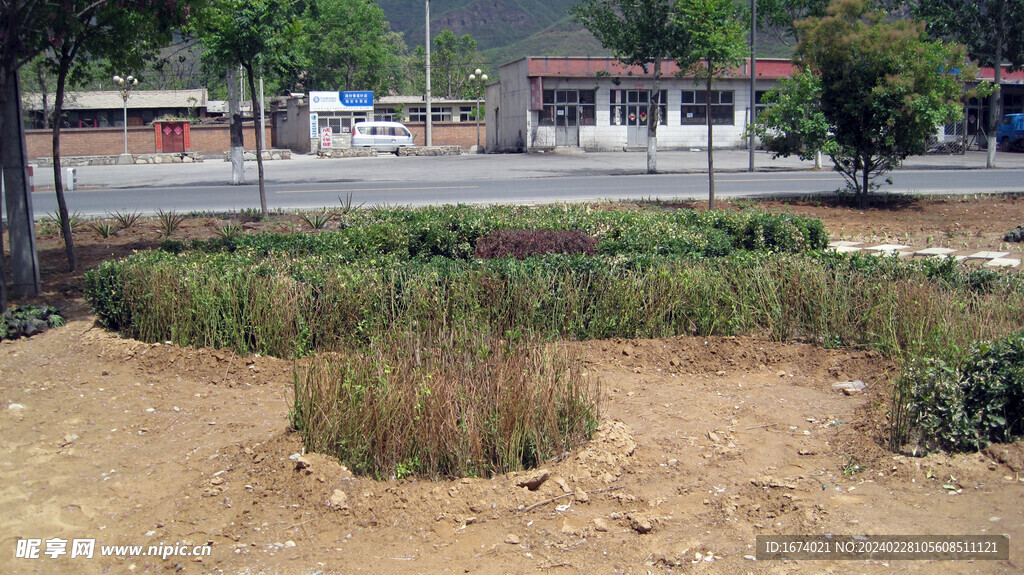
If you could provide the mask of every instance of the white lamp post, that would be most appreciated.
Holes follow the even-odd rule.
[[[124,154],[128,155],[127,128],[127,102],[132,89],[138,84],[138,79],[129,74],[125,79],[115,74],[112,79],[114,83],[118,86],[123,102],[124,145]]]
[[[476,143],[478,153],[480,149],[480,121],[481,95],[488,79],[487,75],[483,73],[481,69],[477,68],[469,77],[470,84],[474,84],[474,91],[476,92]],[[475,86],[475,82],[479,82],[479,86]]]

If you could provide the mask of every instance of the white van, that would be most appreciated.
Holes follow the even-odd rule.
[[[353,148],[362,147],[373,148],[397,153],[399,148],[414,146],[413,137],[409,129],[399,122],[377,121],[369,121],[354,124],[352,131],[351,144]]]

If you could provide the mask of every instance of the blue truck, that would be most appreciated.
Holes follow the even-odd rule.
[[[1007,114],[997,129],[996,138],[999,151],[1008,151],[1012,149],[1024,149],[1024,114],[1019,113],[1015,114]]]

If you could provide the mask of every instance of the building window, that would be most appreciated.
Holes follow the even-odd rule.
[[[395,108],[380,108],[374,110],[374,119],[377,121],[397,121],[396,119],[399,115]]]
[[[611,90],[609,98],[610,108],[610,125],[644,126],[648,125],[648,117],[654,105],[651,101],[651,92],[646,90]],[[666,125],[667,119],[667,90],[660,90],[660,106],[659,125]]]
[[[452,117],[451,108],[440,108],[433,105],[431,109],[432,122],[452,122]],[[408,121],[415,123],[426,123],[426,106],[419,107],[410,107],[408,110]]]
[[[689,90],[682,92],[681,119],[681,125],[706,125],[707,101],[708,92],[704,90]],[[734,104],[734,91],[710,91],[710,97],[712,122],[717,125],[733,125],[735,121]]]
[[[768,104],[763,102],[763,98],[767,91],[755,91],[755,116],[753,120],[755,120],[761,113],[770,106]]]
[[[470,122],[475,120],[475,114],[476,106],[460,106],[459,119],[460,122]],[[481,105],[481,115],[483,110]]]
[[[594,90],[543,90],[543,109],[540,116],[540,125],[547,126],[589,126],[596,125],[596,94]]]

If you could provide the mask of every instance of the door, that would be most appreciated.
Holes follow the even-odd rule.
[[[555,90],[555,145],[559,147],[579,147],[579,92],[575,90]]]
[[[185,129],[183,123],[177,122],[168,122],[162,124],[162,151],[165,153],[182,153],[186,151],[185,140]]]
[[[625,123],[627,127],[627,147],[646,147],[648,140],[648,122],[650,109],[650,93],[645,90],[630,90],[625,93]]]

